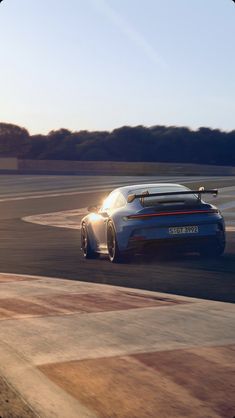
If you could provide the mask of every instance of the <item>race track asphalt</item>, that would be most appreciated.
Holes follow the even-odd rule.
[[[129,263],[117,265],[113,265],[103,258],[95,260],[84,260],[80,252],[80,234],[78,230],[45,226],[24,222],[21,218],[32,215],[83,208],[93,203],[101,201],[108,191],[120,184],[130,183],[148,182],[149,178],[104,177],[60,176],[15,176],[1,175],[0,180],[0,271],[9,273],[28,274],[61,278],[131,287],[218,301],[235,302],[235,232],[229,230],[226,252],[222,258],[214,260],[204,260],[197,256],[157,256],[153,258],[138,256]],[[235,199],[235,178],[230,177],[218,178],[155,178],[150,181],[164,181],[179,182],[193,187],[197,187],[202,184],[206,186],[223,188],[223,196],[217,200],[228,211],[228,219],[233,216],[234,207],[231,202]]]

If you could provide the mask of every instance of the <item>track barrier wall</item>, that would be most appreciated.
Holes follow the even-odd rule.
[[[1,158],[0,156],[0,172],[2,172],[7,171],[5,172],[13,171],[13,172],[18,170],[18,162],[17,158]]]
[[[72,161],[50,160],[24,160],[13,158],[0,158],[0,172],[13,172],[21,174],[70,174],[93,175],[155,175],[217,175],[222,176],[231,175],[235,175],[235,167],[206,165],[173,163],[135,162],[121,162],[99,161]]]

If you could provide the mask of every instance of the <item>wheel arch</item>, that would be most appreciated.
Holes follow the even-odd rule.
[[[83,225],[86,227],[89,239],[90,245],[92,250],[95,251],[97,250],[97,246],[92,227],[92,225],[89,221],[89,219],[85,219],[85,217],[81,222],[81,229]]]

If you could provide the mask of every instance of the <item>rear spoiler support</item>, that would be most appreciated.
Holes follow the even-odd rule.
[[[150,193],[146,191],[140,194],[132,194],[128,195],[127,202],[129,203],[133,202],[136,198],[140,198],[142,199],[146,197],[170,196],[185,195],[197,195],[200,202],[202,194],[212,194],[215,198],[218,194],[218,189],[204,189],[204,187],[201,187],[197,190],[190,190],[173,192],[157,193]]]

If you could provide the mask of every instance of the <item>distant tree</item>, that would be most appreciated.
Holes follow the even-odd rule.
[[[22,152],[28,146],[29,142],[29,134],[27,130],[16,125],[12,124],[4,123],[0,123],[0,155],[6,155],[19,156]]]
[[[152,135],[150,130],[142,126],[132,127],[125,126],[115,130],[107,137],[106,146],[108,150],[112,160],[123,161],[148,161],[150,156],[149,154]]]
[[[45,142],[45,146],[41,153],[40,154],[40,159],[69,159],[68,156],[70,142],[69,141],[72,132],[64,128],[60,128],[62,129],[50,131],[48,135],[47,136],[47,141]]]
[[[24,149],[23,154],[23,158],[34,159],[40,159],[45,150],[47,142],[48,142],[48,136],[38,134],[40,135],[32,135],[30,138],[29,145],[27,149]]]
[[[48,138],[55,141],[64,140],[70,137],[71,133],[72,132],[64,128],[62,128],[58,130],[53,131],[55,130],[50,131],[48,135]]]
[[[22,158],[70,160],[116,161],[175,162],[199,163],[223,165],[235,165],[235,130],[228,132],[202,127],[195,131],[185,127],[157,125],[149,128],[142,126],[131,127],[124,126],[110,132],[106,131],[84,131],[73,132],[63,128],[56,130],[50,131],[48,135],[37,135],[29,136],[27,130],[13,124],[0,123],[0,155],[14,155]]]

